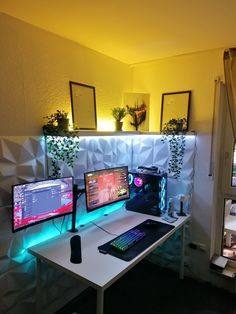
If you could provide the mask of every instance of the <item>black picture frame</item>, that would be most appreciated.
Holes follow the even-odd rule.
[[[191,90],[187,90],[185,91],[180,91],[176,92],[164,93],[162,95],[161,116],[160,123],[160,131],[164,130],[163,129],[163,126],[167,123],[172,119],[181,119],[185,118],[187,122],[186,127],[184,131],[188,131],[189,125],[189,117],[191,98]]]
[[[97,121],[96,104],[96,100],[95,87],[85,84],[72,81],[69,81],[71,104],[72,115],[73,127],[78,130],[97,130]]]

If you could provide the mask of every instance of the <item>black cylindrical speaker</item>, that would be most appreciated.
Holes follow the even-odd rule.
[[[70,241],[71,251],[71,255],[70,259],[71,263],[73,263],[78,264],[82,262],[81,245],[81,239],[79,235],[74,235],[76,236],[71,237]]]

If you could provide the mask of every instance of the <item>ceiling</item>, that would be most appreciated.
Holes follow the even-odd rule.
[[[72,40],[97,51],[128,64],[132,64],[194,52],[220,48],[236,47],[236,0],[130,0],[12,0],[0,0],[0,11],[68,39]]]

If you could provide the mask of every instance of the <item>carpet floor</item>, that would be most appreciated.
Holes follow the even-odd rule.
[[[169,270],[162,268],[144,260],[137,265],[105,291],[104,304],[104,314],[236,314],[236,295],[215,287],[207,283],[203,283],[189,278],[179,279],[178,274]],[[96,290],[89,288],[57,312],[54,314],[96,314]]]

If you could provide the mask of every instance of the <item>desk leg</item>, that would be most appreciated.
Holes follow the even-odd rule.
[[[103,314],[104,302],[104,293],[103,289],[99,289],[98,291],[97,289],[97,312],[95,313],[99,314]]]
[[[36,313],[39,314],[41,313],[41,260],[38,258],[36,258]]]
[[[185,249],[185,225],[183,225],[181,229],[181,253],[180,268],[180,272],[179,276],[181,280],[182,279],[184,278],[184,265]]]

